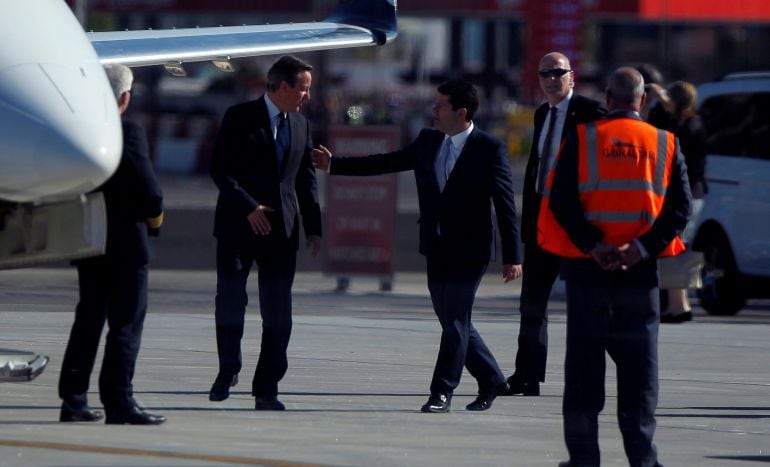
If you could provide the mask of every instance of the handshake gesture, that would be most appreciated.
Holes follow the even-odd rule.
[[[626,271],[643,259],[642,254],[635,241],[628,243],[619,247],[601,242],[599,242],[589,253],[594,260],[605,270],[610,271],[614,271],[619,270]]]

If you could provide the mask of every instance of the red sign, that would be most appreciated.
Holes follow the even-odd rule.
[[[766,0],[744,0],[736,1],[712,0],[594,0],[591,8],[597,13],[604,15],[630,15],[630,17],[654,21],[707,21],[726,22],[730,21],[767,22],[770,17],[770,3]]]
[[[394,232],[396,209],[396,174],[387,175],[354,177],[344,176],[329,176],[326,200],[326,248],[324,272],[337,274],[366,274],[392,277],[394,270]],[[330,150],[335,156],[362,156],[370,154],[391,152],[397,149],[400,138],[398,127],[335,127],[330,130]]]

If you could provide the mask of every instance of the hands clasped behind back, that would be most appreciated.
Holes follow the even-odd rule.
[[[610,271],[615,271],[619,270],[626,271],[638,263],[643,259],[642,254],[635,242],[630,242],[619,247],[601,242],[599,242],[589,253],[594,260],[605,270]]]

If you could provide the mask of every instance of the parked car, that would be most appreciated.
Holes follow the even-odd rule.
[[[702,274],[703,288],[697,292],[701,305],[708,313],[718,315],[733,315],[745,306],[747,298],[770,298],[770,72],[732,73],[720,81],[703,84],[698,88],[699,110],[708,134],[706,176],[708,191],[701,209],[687,235],[693,249],[704,253],[705,263]]]

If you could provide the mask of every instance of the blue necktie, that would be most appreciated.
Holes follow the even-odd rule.
[[[278,121],[275,141],[276,147],[277,161],[280,168],[287,151],[289,147],[289,131],[286,114],[282,112],[278,114],[279,123]]]
[[[453,146],[451,138],[446,138],[442,146],[434,168],[436,172],[439,189],[443,192],[445,186],[449,175],[454,164],[454,159],[452,155],[452,146]]]
[[[543,149],[540,155],[539,162],[539,167],[537,183],[537,192],[542,194],[546,185],[552,158],[551,153],[552,139],[556,122],[557,112],[557,107],[553,106],[550,109],[550,116],[549,125],[543,145]]]

